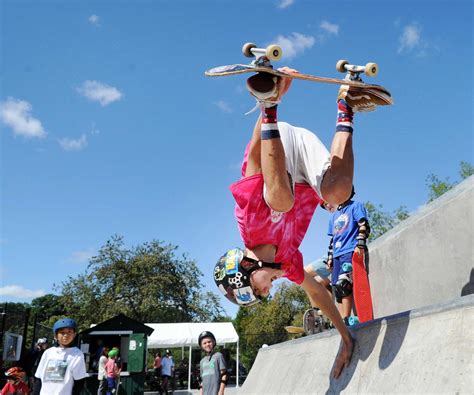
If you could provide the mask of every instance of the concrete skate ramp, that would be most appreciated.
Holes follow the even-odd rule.
[[[402,313],[356,326],[353,332],[357,340],[354,354],[349,367],[344,370],[340,378],[336,380],[330,378],[330,374],[341,338],[335,330],[278,344],[260,349],[255,362],[244,384],[238,393],[245,394],[382,394],[386,393],[423,394],[447,393],[454,394],[471,394],[474,387],[474,295],[469,295],[450,302]]]
[[[431,203],[422,207],[407,219],[369,245],[369,273],[375,317],[381,317],[441,302],[474,293],[474,175],[467,179]]]

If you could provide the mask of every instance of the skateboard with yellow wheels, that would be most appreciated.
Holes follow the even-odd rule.
[[[283,54],[282,49],[277,45],[271,44],[265,48],[259,48],[253,43],[245,43],[242,49],[243,56],[255,58],[250,64],[235,64],[216,67],[205,71],[205,75],[211,77],[227,76],[248,73],[258,73],[262,72],[271,74],[276,76],[322,83],[346,85],[367,89],[371,89],[371,93],[379,97],[381,105],[392,105],[393,101],[389,92],[383,87],[379,85],[365,83],[359,75],[364,74],[370,77],[375,77],[380,69],[376,63],[368,63],[364,66],[351,64],[346,60],[339,60],[336,65],[336,70],[346,74],[344,79],[317,76],[298,72],[290,72],[273,68],[272,62],[280,60]]]

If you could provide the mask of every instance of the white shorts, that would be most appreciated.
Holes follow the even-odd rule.
[[[286,160],[286,167],[291,176],[294,183],[307,183],[315,190],[319,197],[321,197],[321,183],[325,172],[330,166],[330,154],[327,149],[315,134],[304,128],[296,127],[284,122],[278,122],[278,126],[282,143],[284,147]]]

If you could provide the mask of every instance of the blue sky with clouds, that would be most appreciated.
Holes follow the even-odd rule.
[[[219,1],[23,1],[4,0],[0,3],[1,41],[0,135],[1,139],[1,236],[0,301],[26,301],[52,291],[53,285],[86,270],[88,260],[113,233],[123,235],[128,246],[156,239],[178,245],[181,251],[197,261],[204,274],[205,287],[217,293],[211,274],[215,261],[226,250],[241,243],[233,215],[234,202],[227,187],[238,178],[242,152],[250,136],[256,115],[242,115],[255,105],[245,89],[245,76],[212,79],[204,77],[204,70],[215,66],[248,61],[240,54],[242,44],[251,41],[263,46],[273,43],[281,44],[285,56],[276,66],[288,65],[306,73],[336,77],[335,62],[342,58],[361,65],[374,60],[381,70],[373,82],[386,86],[393,94],[395,106],[356,116],[354,147],[356,159],[355,183],[358,199],[381,204],[388,212],[403,204],[412,212],[427,200],[426,175],[433,173],[456,180],[460,160],[473,162],[472,117],[472,2],[466,0],[398,1],[314,1],[305,0]],[[337,86],[295,81],[279,110],[279,119],[313,130],[328,147],[334,132]],[[326,252],[327,214],[318,210],[301,248],[307,262]],[[223,299],[223,305],[232,316],[236,310]]]

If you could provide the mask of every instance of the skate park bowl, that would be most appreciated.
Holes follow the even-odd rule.
[[[369,277],[374,309],[374,317],[381,317],[416,308],[430,305],[474,293],[474,177],[473,175],[434,201],[420,208],[408,218],[369,245]]]
[[[285,342],[260,349],[253,366],[239,394],[357,394],[433,394],[438,393],[471,394],[474,387],[474,345],[472,336],[474,324],[474,295],[469,295],[452,301],[397,314],[354,326],[351,331],[357,343],[350,364],[337,380],[331,377],[331,372],[341,339],[336,330]]]
[[[408,218],[369,245],[369,263],[368,270],[374,308],[374,320],[351,327],[356,344],[351,362],[338,379],[331,378],[331,372],[340,343],[340,335],[334,330],[273,345],[260,350],[245,382],[238,392],[244,394],[437,394],[473,394],[474,383],[474,176],[471,176],[436,200],[420,208]]]

